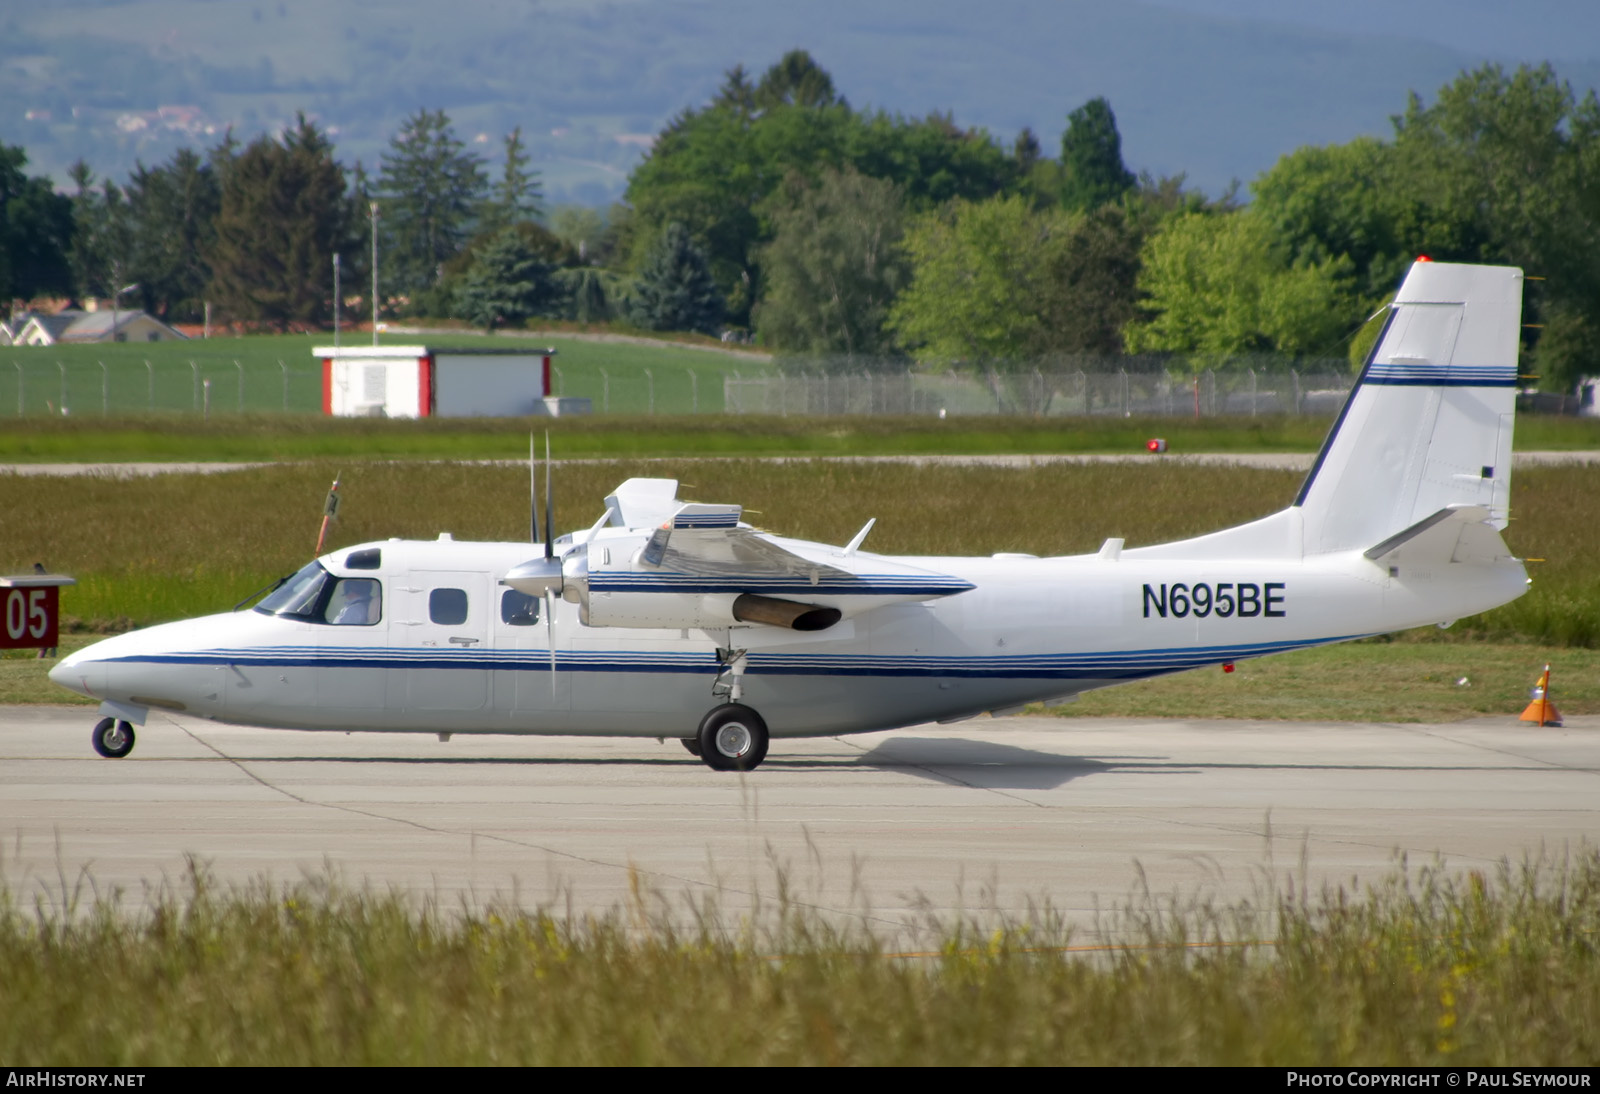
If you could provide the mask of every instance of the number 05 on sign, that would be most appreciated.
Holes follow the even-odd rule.
[[[0,641],[0,649],[51,648],[58,645],[59,617],[59,587],[76,584],[74,577],[53,574],[33,574],[22,576],[0,576]]]

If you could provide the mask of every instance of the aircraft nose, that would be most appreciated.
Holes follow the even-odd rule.
[[[102,662],[84,657],[81,651],[64,659],[48,672],[48,676],[52,682],[68,690],[90,697],[99,697],[104,691],[104,666]]]

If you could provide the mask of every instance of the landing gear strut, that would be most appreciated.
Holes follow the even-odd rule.
[[[123,758],[131,752],[135,743],[135,733],[132,725],[127,721],[121,721],[111,718],[105,718],[98,722],[92,731],[91,740],[94,749],[100,756],[108,758]]]
[[[750,771],[762,762],[768,750],[769,736],[766,724],[756,711],[739,703],[728,703],[712,709],[702,721],[697,737],[698,749],[694,749],[708,766],[716,770]]]

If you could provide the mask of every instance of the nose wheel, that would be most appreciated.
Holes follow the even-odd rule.
[[[123,758],[132,751],[136,738],[133,727],[128,721],[105,718],[98,722],[92,731],[91,740],[94,749],[100,756],[108,758]]]
[[[769,736],[766,724],[757,712],[743,704],[729,703],[715,708],[703,719],[697,737],[698,749],[693,749],[708,766],[716,770],[752,770],[762,762],[768,750]]]

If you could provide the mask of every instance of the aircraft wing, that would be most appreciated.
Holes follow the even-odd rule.
[[[857,550],[867,528],[844,548],[773,536],[743,524],[741,506],[677,502],[674,479],[629,479],[607,497],[607,516],[563,552],[559,560],[534,559],[505,573],[502,583],[531,595],[558,594],[581,605],[581,620],[588,626],[718,628],[741,624],[761,624],[798,631],[826,631],[844,619],[884,605],[926,600],[972,590],[972,582]]]
[[[589,577],[592,590],[639,592],[743,593],[797,597],[844,608],[840,598],[866,597],[878,602],[919,600],[959,593],[973,587],[968,581],[870,554],[856,554],[818,544],[781,539],[738,522],[739,507],[683,504],[673,517],[654,530],[641,552],[625,566],[596,568],[591,560]]]

